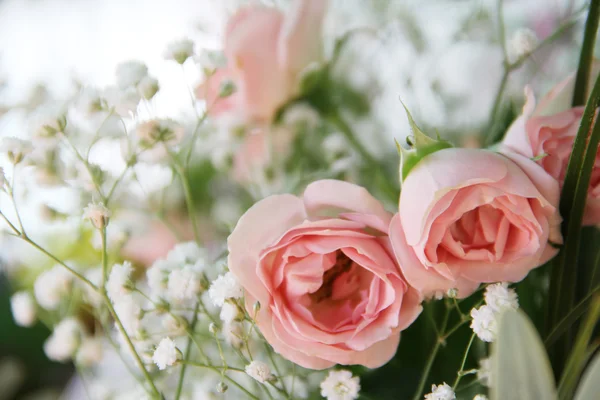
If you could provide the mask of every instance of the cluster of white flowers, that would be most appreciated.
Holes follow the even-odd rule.
[[[130,262],[126,261],[121,264],[115,264],[112,268],[106,284],[107,293],[111,300],[115,302],[127,295],[131,292],[130,283],[132,271],[132,266]]]
[[[487,285],[484,296],[486,304],[471,310],[470,314],[472,318],[471,327],[475,333],[482,341],[491,342],[495,340],[498,328],[497,323],[498,315],[505,310],[510,309],[516,309],[519,307],[517,294],[513,289],[509,288],[507,283],[496,283],[498,284]]]
[[[14,294],[11,298],[11,309],[14,320],[20,326],[28,327],[33,325],[36,320],[36,307],[35,302],[30,293],[23,291]]]
[[[245,367],[245,372],[251,377],[257,381],[264,384],[274,379],[274,377],[271,372],[270,367],[265,363],[257,360],[253,360],[252,362]]]
[[[320,384],[321,395],[328,400],[356,400],[359,396],[360,388],[360,381],[358,377],[354,377],[350,371],[346,370],[332,370]]]
[[[73,278],[70,272],[60,265],[56,265],[50,269],[43,272],[39,275],[34,283],[34,295],[39,305],[46,310],[54,310],[58,308],[62,299],[69,294]]]
[[[219,276],[216,280],[212,282],[208,292],[210,299],[215,306],[222,307],[227,299],[238,299],[243,297],[243,289],[235,277],[231,272],[227,272],[227,273]]]
[[[152,358],[153,362],[157,365],[160,370],[164,370],[167,366],[172,366],[176,363],[180,356],[180,353],[175,344],[170,338],[167,337],[162,339],[153,354]]]
[[[456,395],[452,388],[444,382],[440,385],[432,385],[431,393],[425,395],[425,400],[452,400],[456,399]]]

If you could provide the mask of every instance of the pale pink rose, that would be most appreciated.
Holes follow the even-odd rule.
[[[275,8],[254,5],[240,9],[229,21],[225,31],[224,49],[227,60],[227,66],[219,70],[197,89],[196,93],[198,97],[206,100],[211,115],[216,116],[225,112],[237,112],[252,122],[261,123],[270,122],[278,109],[298,93],[299,75],[309,64],[320,60],[321,52],[321,26],[328,0],[295,0],[287,16]],[[233,81],[237,92],[225,99],[218,99],[220,87],[225,80]]]
[[[450,148],[438,151],[425,157],[411,171],[403,182],[398,214],[392,219],[389,235],[402,272],[409,283],[427,296],[443,294],[450,288],[458,289],[458,296],[463,298],[469,295],[483,282],[520,281],[533,269],[552,258],[557,252],[548,242],[561,243],[560,220],[558,213],[559,190],[557,182],[533,161],[517,154],[502,155],[486,150]]]
[[[562,188],[570,155],[583,113],[584,107],[570,107],[573,92],[574,76],[570,76],[551,90],[547,95],[543,97],[537,107],[533,92],[530,87],[525,88],[526,102],[521,116],[513,122],[504,139],[502,145],[529,158],[540,157],[536,162],[557,180]],[[600,224],[600,152],[597,152],[587,197],[583,225],[595,225]],[[592,76],[596,76],[599,65],[596,63]]]
[[[261,306],[257,318],[257,325],[268,342],[284,357],[306,368],[323,369],[338,364],[359,364],[372,368],[381,366],[395,354],[400,338],[400,332],[411,324],[421,311],[421,298],[418,292],[406,283],[397,265],[386,233],[392,216],[365,189],[349,183],[333,180],[321,180],[308,185],[302,198],[291,195],[277,195],[266,198],[257,203],[243,215],[228,240],[230,270],[244,287],[246,307],[250,314],[256,300]]]

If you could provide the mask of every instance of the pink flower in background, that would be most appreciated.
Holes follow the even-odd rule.
[[[571,107],[571,101],[573,93],[574,76],[570,76],[551,90],[547,95],[543,97],[537,107],[533,92],[530,87],[525,88],[526,102],[521,116],[513,122],[504,139],[502,145],[524,156],[531,158],[538,157],[537,163],[563,185],[569,159],[582,116],[584,107]],[[595,225],[600,224],[600,152],[597,153],[588,193],[583,223],[587,225]],[[600,63],[595,63],[592,77],[596,77],[600,67]]]
[[[423,158],[411,171],[403,183],[398,214],[392,219],[389,235],[401,269],[407,281],[426,295],[444,294],[450,288],[458,289],[458,296],[463,298],[469,295],[483,282],[514,282],[522,280],[530,270],[542,264],[554,256],[558,250],[552,247],[549,242],[560,243],[562,239],[559,228],[560,218],[558,211],[559,190],[556,181],[534,162],[516,154],[503,155],[485,150],[451,148],[438,151]]]
[[[197,97],[207,100],[210,114],[214,116],[227,112],[241,113],[248,121],[261,123],[270,122],[278,109],[298,93],[299,73],[311,63],[320,60],[321,52],[321,27],[327,5],[327,0],[295,0],[287,16],[277,9],[263,6],[250,6],[239,10],[229,21],[225,31],[224,50],[228,65],[218,71],[196,90]],[[236,87],[236,92],[227,98],[218,99],[221,86],[226,80],[230,80]]]
[[[229,268],[245,289],[246,306],[251,314],[254,303],[258,301],[261,307],[257,317],[257,325],[272,347],[284,357],[306,368],[321,369],[337,364],[359,364],[372,368],[383,365],[395,354],[400,338],[400,332],[411,324],[421,311],[421,298],[418,292],[406,283],[397,265],[386,233],[392,216],[365,189],[349,183],[333,180],[321,180],[307,186],[302,199],[292,195],[275,195],[259,201],[243,215],[228,240],[229,252]]]

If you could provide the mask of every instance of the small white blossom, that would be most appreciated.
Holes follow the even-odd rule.
[[[360,385],[359,377],[353,377],[351,372],[347,370],[339,370],[335,371],[330,371],[327,377],[320,383],[321,395],[328,400],[354,400],[359,397]]]
[[[510,40],[509,45],[509,49],[513,59],[516,60],[532,52],[535,48],[537,44],[538,40],[536,34],[532,30],[527,28],[523,28],[516,31]]]
[[[7,154],[9,161],[13,164],[18,164],[29,154],[33,151],[33,147],[31,142],[17,138],[13,137],[4,137],[0,143],[0,152]]]
[[[243,290],[235,277],[231,272],[227,272],[227,273],[218,277],[211,285],[208,292],[210,299],[215,306],[222,307],[226,299],[232,298],[235,299],[243,298]]]
[[[182,65],[189,57],[193,56],[194,52],[194,44],[191,40],[187,39],[182,39],[169,43],[164,53],[164,58],[168,60],[173,60]]]
[[[153,77],[149,76],[144,76],[137,85],[137,89],[141,97],[147,100],[151,100],[158,91],[160,87],[157,79]]]
[[[71,286],[72,274],[59,264],[49,270],[42,272],[37,278],[34,284],[34,295],[39,305],[45,309],[49,310],[53,310],[58,307],[63,296],[67,295]]]
[[[185,132],[183,127],[175,121],[170,119],[155,119],[138,124],[135,132],[142,146],[148,148],[152,147],[156,144],[161,142],[171,146],[180,143],[183,138]]]
[[[175,364],[178,360],[179,354],[178,350],[174,342],[169,338],[167,337],[162,339],[154,352],[152,358],[153,362],[157,365],[160,370],[164,370],[167,366],[171,366]]]
[[[473,318],[470,325],[472,329],[481,340],[486,342],[490,342],[494,341],[497,333],[497,325],[496,314],[490,306],[486,305],[482,305],[479,309],[472,309],[470,315]]]
[[[495,312],[500,312],[508,309],[512,309],[516,310],[519,306],[517,294],[514,290],[508,287],[508,283],[497,283],[486,287],[484,297],[487,305]]]
[[[89,367],[98,364],[102,360],[103,356],[103,344],[100,338],[94,337],[84,337],[80,345],[75,358],[78,365],[85,367]]]
[[[144,63],[137,61],[127,61],[117,65],[116,70],[117,85],[122,89],[125,89],[136,86],[144,77],[148,75],[148,68]]]
[[[488,400],[488,397],[482,394],[478,394],[474,396],[473,400]]]
[[[82,328],[79,322],[74,318],[68,318],[63,320],[57,325],[56,325],[52,334],[46,341],[44,344],[44,350],[49,359],[56,361],[63,362],[68,361],[75,353],[79,345],[80,339],[82,332]]]
[[[188,264],[194,264],[199,261],[203,259],[205,256],[203,249],[199,247],[197,243],[193,241],[177,243],[169,253],[168,252],[167,260],[172,263],[176,265],[181,266]]]
[[[84,209],[83,218],[89,220],[95,228],[99,229],[103,229],[108,223],[111,213],[104,205],[103,203],[91,203]]]
[[[271,373],[270,367],[265,363],[260,361],[254,360],[250,364],[246,365],[245,370],[246,374],[247,374],[251,377],[257,381],[261,383],[267,383],[268,381],[273,379],[273,375]]]
[[[13,295],[10,300],[13,317],[17,325],[27,327],[32,326],[36,320],[36,306],[33,298],[30,293],[21,290]]]
[[[196,298],[201,289],[199,274],[190,267],[192,266],[186,266],[183,268],[174,270],[169,274],[168,281],[168,297],[179,302]]]
[[[133,334],[139,329],[140,325],[140,318],[141,308],[136,302],[132,295],[128,295],[121,297],[115,302],[113,299],[115,311],[128,334]]]
[[[132,264],[126,261],[121,264],[115,264],[112,269],[108,278],[106,286],[107,292],[113,302],[122,297],[130,293],[131,291],[129,287],[132,270]]]
[[[203,50],[200,54],[195,57],[195,61],[203,68],[206,74],[210,74],[214,71],[219,68],[225,67],[227,63],[224,53],[222,51],[208,50]]]
[[[162,327],[171,335],[177,336],[185,334],[185,330],[186,324],[184,320],[177,318],[170,314],[167,314],[162,318],[161,323]]]
[[[477,378],[481,383],[483,385],[487,387],[491,387],[492,382],[491,369],[491,358],[486,358],[479,361],[479,368],[477,372]]]
[[[283,122],[287,125],[304,127],[309,130],[313,130],[319,125],[320,121],[320,117],[318,112],[314,108],[309,105],[305,103],[298,103],[286,109],[286,110],[283,116]]]
[[[444,382],[442,385],[432,385],[432,392],[425,395],[425,400],[452,400],[456,399],[456,395],[450,386]]]
[[[220,312],[220,319],[225,323],[230,323],[239,318],[240,314],[238,307],[234,304],[230,302],[224,302]]]
[[[106,109],[106,101],[102,97],[99,91],[93,88],[88,88],[83,89],[79,95],[76,104],[77,109],[84,115],[88,116]]]

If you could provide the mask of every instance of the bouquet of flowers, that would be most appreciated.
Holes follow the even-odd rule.
[[[20,326],[44,325],[52,331],[42,347],[49,360],[73,364],[78,372],[65,398],[118,399],[431,399],[593,399],[600,394],[598,323],[600,319],[598,225],[600,221],[600,125],[596,119],[600,98],[600,64],[592,58],[600,15],[600,1],[594,0],[568,15],[539,43],[532,31],[520,31],[506,43],[501,0],[496,11],[502,78],[479,135],[456,135],[450,113],[439,134],[425,113],[414,114],[401,102],[402,88],[395,89],[395,110],[385,109],[399,130],[410,129],[408,136],[378,140],[377,84],[367,76],[368,65],[356,58],[373,46],[390,46],[385,29],[355,27],[334,33],[324,21],[342,7],[326,0],[295,0],[285,5],[248,4],[235,10],[227,21],[220,50],[199,49],[187,38],[172,43],[165,51],[166,62],[202,71],[198,84],[188,83],[191,113],[182,118],[164,118],[152,103],[162,88],[143,62],[129,61],[118,65],[115,85],[105,88],[82,87],[61,106],[38,105],[27,112],[32,134],[26,137],[3,137],[0,215],[3,221],[3,256],[14,291],[11,301],[14,320]],[[512,74],[572,29],[587,14],[577,70],[571,74],[558,66],[553,88],[537,100],[531,85],[512,99],[506,94]],[[514,114],[512,101],[525,104]]]

